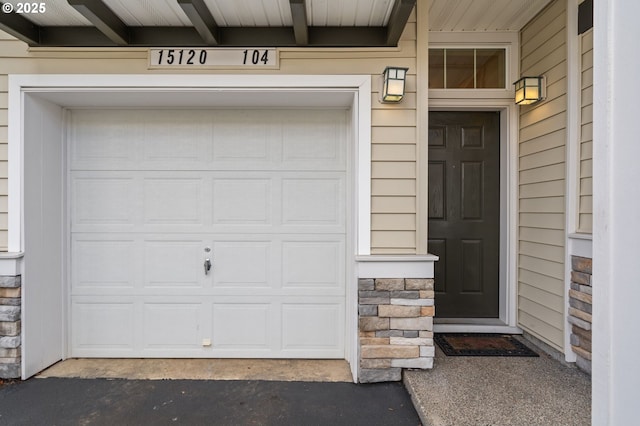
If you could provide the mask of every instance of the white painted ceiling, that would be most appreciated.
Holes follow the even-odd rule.
[[[427,2],[429,6],[429,23],[431,31],[518,31],[551,0],[418,0]],[[306,0],[306,6],[308,23],[312,26],[383,26],[387,24],[395,0]],[[288,0],[204,0],[219,26],[292,26],[291,11]],[[191,26],[191,23],[178,4],[176,0],[103,0],[128,26]],[[47,0],[45,14],[29,14],[24,16],[38,25],[48,26],[55,25],[92,25],[65,0]],[[2,0],[14,5],[24,0]]]
[[[518,31],[551,1],[549,0],[429,0],[429,25],[431,31]]]
[[[312,26],[383,26],[387,24],[395,0],[306,0],[307,22]],[[289,0],[204,0],[218,25],[238,27],[270,26],[279,27],[293,25]],[[176,0],[102,0],[127,26],[188,26],[192,25]],[[64,0],[46,0],[46,14],[25,14],[24,17],[41,26],[62,25],[83,25],[88,26],[93,25]],[[1,0],[14,6],[24,0]]]

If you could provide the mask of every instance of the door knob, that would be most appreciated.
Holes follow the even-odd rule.
[[[208,275],[209,271],[211,270],[212,264],[210,259],[208,257],[204,262],[204,269],[205,275]]]

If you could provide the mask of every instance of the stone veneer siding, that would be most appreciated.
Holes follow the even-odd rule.
[[[425,369],[432,368],[435,351],[433,338],[434,296],[434,279],[372,278],[360,278],[359,283],[359,345],[360,351],[359,382],[364,383],[399,381],[402,377],[402,368],[412,368]]]
[[[592,259],[576,256],[572,256],[571,261],[572,266],[571,277],[571,287],[569,291],[569,315],[568,320],[572,327],[572,332],[570,338],[570,342],[573,350],[577,357],[576,365],[580,368],[591,375],[592,343],[592,287],[591,283],[592,267]]]
[[[0,378],[16,378],[20,377],[21,363],[21,276],[0,276]]]

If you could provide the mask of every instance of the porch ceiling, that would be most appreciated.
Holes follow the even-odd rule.
[[[552,0],[429,0],[429,23],[430,31],[518,31],[548,4]]]
[[[27,3],[44,5],[43,13],[16,13],[19,4],[28,4],[20,0],[2,0],[3,13],[0,13],[0,29],[34,46],[273,46],[392,46],[396,45],[417,0],[152,0],[50,0],[40,3]]]
[[[0,15],[0,29],[34,46],[75,46],[79,47],[140,46],[307,46],[368,47],[396,45],[417,0],[135,0],[50,0],[40,3],[27,3],[20,0],[2,0],[3,11]],[[422,0],[429,6],[429,26],[431,31],[518,31],[551,0]],[[15,13],[19,4],[44,4],[45,10],[41,13]],[[5,7],[14,10],[10,14]]]

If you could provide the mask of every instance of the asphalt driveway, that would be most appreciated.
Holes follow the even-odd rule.
[[[245,381],[151,380],[122,380],[47,378],[9,384],[0,387],[0,425],[240,425],[420,425],[420,420],[402,383],[388,383],[365,385],[342,383]]]

